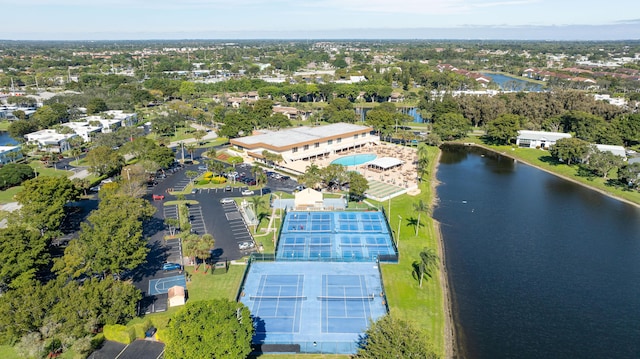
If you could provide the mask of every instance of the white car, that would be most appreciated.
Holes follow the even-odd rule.
[[[254,191],[252,190],[246,189],[248,190],[244,190],[240,193],[244,196],[249,196],[254,195]]]
[[[229,204],[234,203],[234,200],[231,198],[224,198],[220,200],[220,203],[223,204]]]

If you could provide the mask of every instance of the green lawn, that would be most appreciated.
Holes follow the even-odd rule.
[[[11,202],[15,202],[14,196],[19,192],[21,191],[23,187],[21,186],[15,186],[17,187],[12,187],[0,192],[0,204],[5,204]]]
[[[191,277],[191,281],[187,283],[188,296],[190,301],[194,301],[209,300],[219,298],[234,300],[245,270],[247,266],[241,265],[230,265],[228,273],[222,274],[210,274],[210,272],[204,273],[204,266],[201,265],[198,272],[195,272],[193,266],[186,266],[185,270]]]
[[[392,230],[396,231],[400,222],[400,233],[399,246],[400,260],[398,264],[382,264],[382,270],[385,289],[389,303],[391,313],[407,320],[415,322],[428,333],[437,351],[443,356],[445,351],[445,339],[444,335],[445,317],[444,304],[439,271],[433,273],[433,278],[425,278],[421,289],[417,280],[412,277],[413,269],[411,264],[419,258],[419,253],[426,247],[436,249],[439,253],[438,237],[433,220],[423,213],[420,219],[421,224],[417,236],[415,234],[415,222],[417,215],[413,209],[413,203],[420,199],[431,204],[434,195],[431,191],[431,184],[426,180],[420,187],[422,193],[417,196],[404,195],[397,197],[391,201],[390,223]],[[430,147],[431,164],[435,165],[435,160],[438,150]],[[387,211],[388,203],[380,203]],[[401,223],[398,216],[402,217]]]

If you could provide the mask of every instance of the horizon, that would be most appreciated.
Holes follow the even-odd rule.
[[[21,14],[25,16],[6,16],[0,24],[0,39],[44,41],[124,40],[251,39],[365,39],[520,40],[588,41],[633,40],[640,39],[640,18],[627,18],[640,13],[640,6],[630,0],[614,0],[604,4],[593,1],[555,3],[550,0],[398,0],[392,4],[382,0],[239,0],[232,3],[224,0],[186,0],[178,4],[167,0],[98,0],[90,2],[79,0],[23,0],[18,3],[12,0],[0,0],[0,6],[7,10],[6,14]]]

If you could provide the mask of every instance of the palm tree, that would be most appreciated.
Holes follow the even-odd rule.
[[[188,153],[189,153],[191,157],[191,161],[193,162],[194,158],[193,159],[193,155],[196,149],[196,145],[194,144],[189,144],[185,147]]]
[[[217,152],[215,148],[214,147],[210,147],[208,151],[206,152],[206,156],[210,158],[211,159],[213,159],[217,157]]]
[[[76,165],[78,165],[79,161],[79,156],[82,152],[81,148],[75,147],[70,150],[70,155],[76,159]]]
[[[217,175],[220,175],[224,170],[224,165],[222,162],[215,160],[211,159],[206,162],[206,163],[209,170],[210,171]]]
[[[250,199],[250,201],[254,209],[254,213],[256,216],[257,219],[258,217],[258,213],[260,209],[260,208],[265,202],[265,198],[261,196],[255,196]],[[257,230],[259,223],[255,225],[254,229],[254,233],[257,232],[257,231]]]
[[[412,265],[414,269],[414,273],[419,279],[419,283],[420,289],[422,286],[422,281],[425,274],[431,278],[433,268],[435,268],[439,260],[439,258],[434,249],[430,249],[425,247],[419,255],[420,259],[419,261],[414,261]]]
[[[255,178],[257,186],[260,186],[260,194],[262,197],[263,193],[263,189],[268,180],[267,175],[263,172],[265,171],[260,171]]]
[[[417,203],[413,203],[413,207],[414,211],[418,212],[418,217],[415,234],[417,237],[420,224],[420,217],[423,212],[427,214],[430,212],[430,207],[426,205],[426,204],[421,198]]]
[[[193,234],[191,234],[184,237],[183,242],[183,250],[185,255],[192,258],[195,266],[195,270],[197,271],[199,265],[197,259],[204,261],[209,258],[211,254],[211,250],[215,245],[215,241],[212,235],[208,234],[200,236]]]

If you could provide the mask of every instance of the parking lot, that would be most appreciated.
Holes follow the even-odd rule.
[[[206,227],[204,220],[201,206],[197,205],[191,205],[188,207],[189,213],[189,222],[191,225],[191,232],[195,234],[202,235],[208,233]]]
[[[226,219],[227,219],[229,228],[232,234],[239,251],[245,256],[255,249],[255,243],[248,227],[244,221],[238,209],[235,201],[228,204],[222,204]]]

